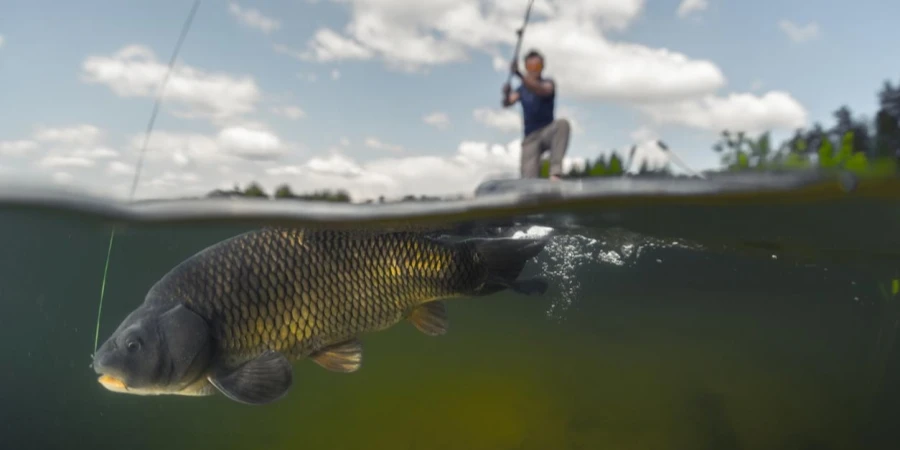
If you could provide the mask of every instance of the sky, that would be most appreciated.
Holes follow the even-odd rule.
[[[200,5],[166,88],[141,171],[134,199],[189,196],[256,181],[270,191],[285,182],[296,192],[343,188],[357,201],[380,196],[470,194],[480,182],[493,177],[517,177],[522,129],[520,107],[501,108],[501,91],[528,0],[331,0],[205,1]],[[755,134],[770,130],[777,140],[815,122],[831,125],[833,111],[843,104],[872,118],[877,110],[876,92],[885,80],[900,78],[900,60],[887,57],[879,44],[893,41],[895,17],[900,16],[900,2],[874,1],[812,3],[796,0],[729,2],[721,0],[535,0],[521,49],[536,48],[546,56],[545,74],[557,82],[556,116],[568,118],[574,127],[564,168],[615,150],[625,155],[633,144],[639,147],[634,165],[663,163],[667,155],[652,143],[658,137],[693,170],[716,169],[720,157],[710,149],[723,128]],[[23,180],[127,200],[154,100],[192,2],[168,0],[149,2],[54,2],[34,0],[0,4],[0,180]]]

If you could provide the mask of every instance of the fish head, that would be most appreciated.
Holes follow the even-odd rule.
[[[202,317],[180,304],[159,306],[145,303],[128,315],[94,355],[93,368],[99,376],[98,382],[110,391],[139,395],[200,395],[195,390],[205,384],[204,378],[209,368],[212,351],[212,339],[209,326]]]

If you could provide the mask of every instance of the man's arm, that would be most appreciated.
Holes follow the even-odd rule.
[[[519,77],[522,81],[523,86],[533,92],[537,95],[543,97],[553,95],[555,86],[553,82],[549,80],[540,81],[534,76],[528,73],[523,73],[519,70],[518,63],[514,61],[511,64],[511,73]]]
[[[511,91],[510,85],[508,83],[503,85],[503,95],[504,93],[502,104],[503,107],[508,107],[516,103],[519,99],[519,93],[515,91]]]
[[[519,74],[524,86],[539,96],[544,97],[552,95],[554,92],[554,83],[549,80],[539,80],[535,77],[527,73]]]

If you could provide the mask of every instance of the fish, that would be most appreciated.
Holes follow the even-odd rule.
[[[547,242],[546,238],[473,237],[450,241],[410,231],[338,230],[268,227],[239,234],[205,248],[171,268],[148,289],[142,302],[130,312],[95,352],[92,365],[100,384],[109,391],[137,395],[211,396],[219,393],[234,401],[250,405],[265,405],[285,397],[294,383],[294,362],[307,358],[328,371],[352,373],[361,369],[363,349],[361,337],[406,321],[427,336],[440,336],[448,332],[449,320],[445,302],[450,299],[484,297],[507,289],[523,295],[543,295],[549,286],[542,277],[518,279],[527,262],[541,253]]]

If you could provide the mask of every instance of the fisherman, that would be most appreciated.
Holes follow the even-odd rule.
[[[520,169],[522,178],[539,178],[542,156],[545,151],[550,150],[550,162],[549,179],[558,180],[562,174],[562,161],[567,150],[570,134],[570,122],[564,118],[555,119],[554,115],[555,97],[556,93],[554,79],[542,77],[545,57],[536,50],[531,50],[524,57],[525,73],[520,72],[517,60],[511,64],[511,72],[521,79],[521,85],[513,92],[509,83],[505,83],[503,87],[504,98],[502,103],[503,107],[509,107],[518,101],[522,103],[524,135],[521,147]]]

